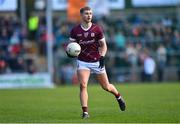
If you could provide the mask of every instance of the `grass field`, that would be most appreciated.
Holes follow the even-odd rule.
[[[91,117],[86,120],[81,120],[81,109],[79,99],[79,90],[78,86],[68,86],[51,89],[37,89],[5,90],[0,90],[0,123],[12,123],[10,122],[17,123],[24,122],[33,123],[48,122],[55,123],[59,122],[80,123],[102,123],[109,122],[107,123],[127,122],[131,123],[140,122],[158,122],[156,123],[165,122],[180,122],[180,83],[169,83],[157,84],[153,83],[151,84],[117,84],[116,86],[121,92],[125,99],[127,104],[127,109],[125,112],[121,112],[118,107],[117,103],[112,95],[102,90],[99,85],[89,85],[88,89],[89,95],[89,112]]]

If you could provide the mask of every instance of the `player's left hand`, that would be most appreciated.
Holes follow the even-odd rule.
[[[103,56],[101,56],[99,62],[99,68],[103,68],[105,65],[105,57]]]

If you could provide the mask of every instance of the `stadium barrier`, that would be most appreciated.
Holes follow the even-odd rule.
[[[54,86],[52,81],[51,83],[51,77],[49,73],[38,73],[34,74],[22,73],[16,73],[12,74],[6,74],[0,75],[0,89],[13,88],[53,88]]]

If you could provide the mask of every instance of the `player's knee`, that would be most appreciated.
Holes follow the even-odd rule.
[[[81,91],[82,89],[86,89],[87,88],[87,84],[85,83],[81,83],[80,86]]]

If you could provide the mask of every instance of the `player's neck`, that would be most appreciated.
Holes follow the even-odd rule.
[[[81,26],[82,28],[86,30],[90,28],[92,24],[92,22],[87,23],[83,22],[82,21]]]

